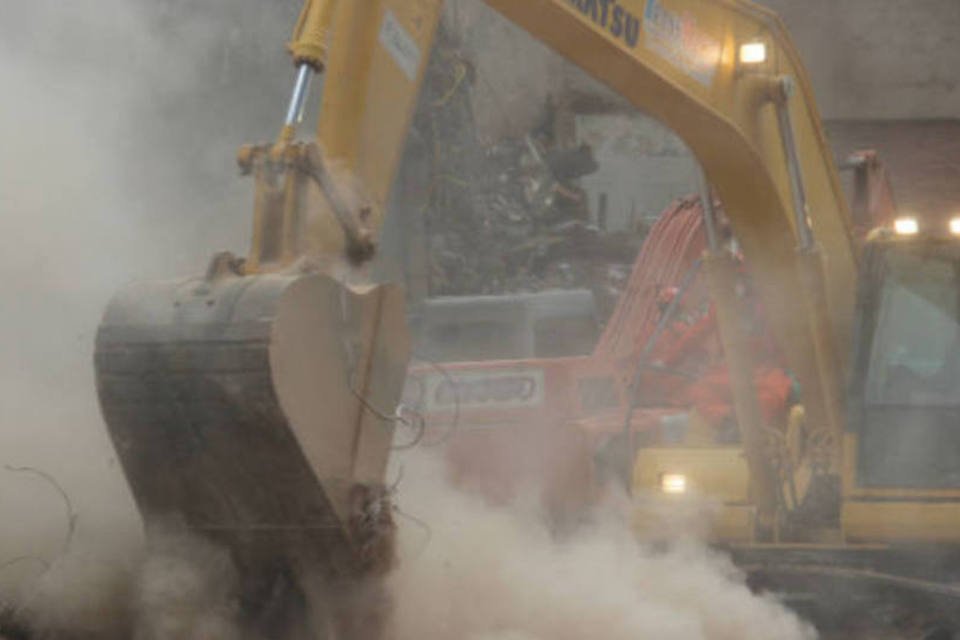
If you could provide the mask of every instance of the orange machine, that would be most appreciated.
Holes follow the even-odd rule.
[[[661,215],[640,249],[624,292],[590,356],[551,358],[417,364],[410,369],[403,403],[424,415],[426,427],[425,442],[443,445],[451,477],[461,485],[500,503],[535,488],[550,512],[562,518],[573,518],[593,496],[602,475],[595,466],[608,440],[628,435],[636,446],[670,438],[670,424],[692,410],[717,442],[732,442],[738,438],[731,380],[719,339],[717,313],[699,266],[707,242],[700,196],[677,199]],[[766,328],[762,306],[755,301],[748,336],[754,363],[754,383],[763,423],[786,428],[789,407],[796,398],[796,382],[786,369],[785,359]],[[885,170],[875,152],[865,151],[851,155],[844,168],[853,171],[852,197],[858,229],[864,230],[890,223],[895,215],[892,191]],[[751,284],[741,257],[737,285],[748,290]]]
[[[492,501],[505,501],[527,491],[538,490],[549,512],[560,520],[574,518],[597,490],[596,455],[605,441],[619,434],[625,413],[630,415],[627,432],[649,434],[672,416],[695,408],[712,427],[734,431],[732,394],[717,335],[716,316],[700,272],[700,259],[706,243],[700,197],[687,197],[673,202],[652,228],[637,257],[624,292],[591,355],[579,357],[418,364],[410,369],[403,404],[423,414],[426,424],[425,442],[443,444],[451,476],[462,486],[479,491]],[[767,354],[756,372],[762,407],[766,416],[784,412],[790,383],[763,328],[758,329],[757,349]],[[636,394],[629,393],[638,363],[644,368]]]

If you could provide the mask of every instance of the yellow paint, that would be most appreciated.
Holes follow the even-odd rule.
[[[728,543],[744,543],[753,541],[756,528],[756,509],[750,505],[723,505],[715,518],[709,535],[712,541]]]
[[[960,530],[960,502],[864,502],[848,500],[843,504],[842,515],[844,539],[850,542],[897,543],[956,543]]]
[[[430,53],[441,4],[438,0],[414,2],[407,0],[353,0],[338,3],[334,19],[335,33],[344,35],[337,38],[331,51],[325,80],[318,134],[319,142],[333,162],[341,162],[354,173],[381,213],[389,194],[420,88],[424,69]],[[399,26],[399,39],[409,38],[419,63],[412,80],[398,61],[398,56],[384,41],[385,23]]]
[[[306,0],[295,27],[288,47],[295,63],[304,63],[309,64],[316,69],[323,69],[326,64],[330,30],[335,7],[337,0]]]
[[[639,537],[646,539],[669,535],[678,527],[685,533],[690,534],[693,528],[704,528],[700,532],[713,541],[728,543],[753,541],[756,527],[756,509],[749,499],[750,478],[748,467],[740,449],[736,447],[713,448],[678,447],[674,448],[646,448],[638,452],[633,469],[632,492],[635,498],[632,519],[633,528]],[[665,493],[661,486],[664,476],[684,476],[685,491],[681,493]]]

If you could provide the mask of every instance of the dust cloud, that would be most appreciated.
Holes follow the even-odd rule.
[[[235,637],[227,587],[235,577],[223,551],[190,541],[170,541],[142,552],[142,528],[96,407],[91,361],[95,328],[110,294],[127,280],[197,272],[217,249],[245,249],[251,186],[236,178],[232,157],[238,144],[272,137],[290,81],[282,45],[299,3],[246,0],[127,0],[0,0],[0,87],[0,319],[0,602],[13,602],[41,627],[119,638],[135,614],[160,637]],[[426,524],[401,517],[402,562],[391,583],[396,595],[395,633],[402,640],[464,637],[482,639],[669,637],[674,638],[809,637],[812,633],[775,602],[752,596],[729,561],[688,540],[667,553],[654,554],[637,547],[624,524],[609,516],[584,535],[557,543],[529,509],[495,509],[444,487],[436,463],[408,464],[399,504]],[[15,467],[43,470],[52,482]]]
[[[28,2],[0,1],[0,263],[0,603],[26,590],[37,600],[36,588],[51,589],[53,575],[79,563],[95,568],[111,563],[119,576],[133,560],[141,543],[141,526],[99,414],[91,368],[95,329],[109,296],[128,280],[200,272],[217,249],[245,250],[252,186],[237,176],[233,155],[240,143],[269,138],[278,126],[292,74],[283,46],[297,9],[297,1],[214,0],[198,3],[175,0],[32,0]],[[68,496],[76,519],[68,556],[62,557],[68,525],[58,489],[35,473],[14,471],[6,467],[28,467],[48,473]]]
[[[448,488],[441,464],[419,453],[402,461],[403,477],[398,497],[401,556],[399,568],[392,579],[397,637],[403,640],[436,640],[454,638],[493,640],[662,638],[722,640],[744,638],[808,639],[817,634],[771,597],[753,595],[729,559],[691,538],[678,537],[666,550],[654,551],[639,544],[628,527],[626,503],[606,505],[595,515],[594,524],[568,539],[557,540],[525,500],[509,508],[491,507],[478,498]]]
[[[151,531],[150,542],[138,571],[131,609],[136,613],[135,627],[137,640],[171,640],[183,638],[202,638],[206,640],[226,640],[245,637],[237,624],[237,608],[234,595],[240,579],[227,551],[201,539],[169,526],[156,531]]]

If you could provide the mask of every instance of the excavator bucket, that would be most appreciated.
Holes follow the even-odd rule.
[[[397,286],[348,287],[323,274],[235,275],[135,284],[120,292],[109,304],[97,335],[95,362],[100,403],[110,433],[138,505],[145,518],[174,515],[193,530],[228,546],[245,571],[282,561],[307,566],[333,578],[348,579],[385,569],[390,561],[392,523],[382,484],[392,439],[392,413],[401,392],[408,354],[403,291]]]

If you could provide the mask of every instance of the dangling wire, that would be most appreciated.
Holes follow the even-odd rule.
[[[422,447],[434,447],[441,446],[447,442],[455,433],[458,430],[461,416],[461,404],[460,389],[457,382],[442,365],[429,359],[417,358],[430,366],[442,375],[453,390],[454,394],[454,413],[444,433],[437,440],[422,443]]]
[[[31,473],[43,479],[58,492],[64,504],[66,523],[66,530],[59,558],[63,558],[69,550],[75,533],[79,515],[74,509],[73,503],[63,486],[50,474],[38,468],[30,466],[15,466],[6,464],[2,467],[7,471],[14,473]],[[43,575],[50,571],[52,563],[44,558],[33,555],[21,555],[3,562],[0,566],[0,571],[24,562],[33,562],[43,566]],[[20,615],[25,603],[6,608],[0,607],[0,614],[7,613],[12,614],[15,618]],[[39,587],[35,587],[34,592],[27,597],[34,598]]]
[[[401,402],[391,414],[373,405],[363,394],[356,389],[353,379],[358,369],[357,364],[357,355],[348,339],[350,316],[348,307],[346,273],[339,280],[340,285],[338,299],[340,308],[341,324],[340,333],[342,346],[347,367],[348,387],[351,393],[361,404],[365,409],[384,422],[394,424],[402,424],[414,430],[414,437],[410,442],[392,446],[391,450],[401,450],[415,447],[422,440],[426,426],[424,417],[418,412],[406,408]]]
[[[401,424],[414,430],[414,437],[410,442],[391,446],[391,450],[401,450],[413,448],[421,442],[426,428],[426,422],[422,414],[406,407],[402,403],[398,405],[394,414],[390,415],[376,407],[365,398],[355,389],[351,386],[350,390],[365,409],[369,411],[382,421],[394,424]],[[408,413],[410,417],[404,416],[404,410]]]

